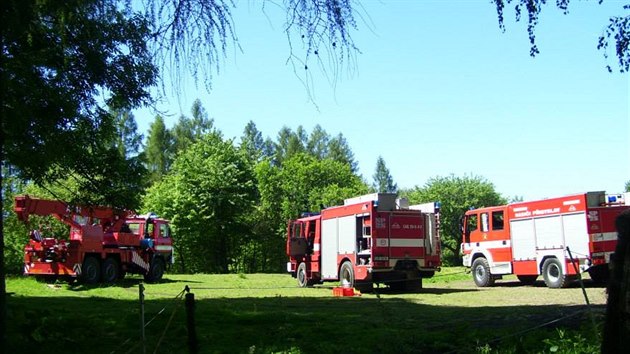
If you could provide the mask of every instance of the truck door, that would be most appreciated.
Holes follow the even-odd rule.
[[[468,214],[465,216],[464,225],[464,243],[469,245],[472,241],[471,236],[472,235],[478,231],[478,216],[475,212],[474,214]]]
[[[471,266],[471,253],[474,246],[472,243],[476,241],[476,237],[478,233],[478,214],[470,212],[465,214],[462,225],[463,238],[461,246],[460,251],[463,257],[463,262],[464,266]]]

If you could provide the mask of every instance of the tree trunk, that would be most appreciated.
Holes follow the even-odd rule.
[[[4,347],[6,340],[6,316],[7,312],[6,293],[5,270],[4,253],[4,215],[0,215],[0,341]],[[0,136],[0,203],[2,203],[4,190],[3,185],[3,178],[1,165],[4,164],[3,153],[3,140]],[[4,348],[0,348],[0,352],[4,352]]]
[[[607,288],[608,295],[606,313],[606,319],[603,331],[603,337],[601,349],[601,353],[620,353],[625,351],[625,344],[630,335],[630,304],[627,299],[630,299],[630,211],[625,211],[617,217],[616,224],[618,235],[618,242],[616,247],[614,256],[611,262],[611,276]]]
[[[2,343],[2,348],[0,348],[0,352],[4,352],[4,347],[6,342],[6,316],[7,312],[6,293],[5,271],[4,252],[5,245],[4,238],[4,214],[0,215],[0,343]],[[2,167],[5,163],[4,148],[5,139],[4,134],[4,126],[6,119],[4,105],[4,103],[0,103],[0,183],[0,203],[3,203],[3,176]],[[6,88],[4,74],[0,81],[2,84],[0,87]],[[3,45],[4,41],[0,35],[0,44],[1,42],[4,49]],[[2,60],[3,55],[0,55],[0,60]]]

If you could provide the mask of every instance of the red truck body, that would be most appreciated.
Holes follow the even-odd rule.
[[[464,222],[464,233],[461,248],[464,266],[471,267],[475,283],[479,286],[488,286],[503,275],[514,274],[524,283],[531,284],[542,274],[547,286],[553,288],[565,287],[576,278],[579,272],[588,271],[594,281],[604,281],[607,275],[611,256],[614,252],[617,240],[615,229],[615,219],[622,211],[630,209],[623,195],[607,195],[603,192],[589,192],[581,194],[572,195],[535,201],[521,202],[500,206],[477,209],[466,212]]]
[[[24,250],[24,273],[28,275],[77,277],[88,283],[113,282],[129,273],[143,274],[147,281],[160,281],[167,265],[172,263],[173,249],[168,221],[158,218],[151,214],[140,216],[125,210],[120,211],[104,207],[72,207],[61,201],[32,198],[28,196],[20,196],[15,198],[14,210],[21,221],[28,223],[29,215],[52,216],[71,227],[68,239],[56,238],[40,227],[31,231],[30,239]]]
[[[286,269],[297,279],[300,286],[306,286],[325,281],[341,281],[343,285],[354,286],[364,290],[371,289],[373,283],[384,283],[397,288],[414,288],[421,287],[423,277],[430,277],[441,268],[438,226],[438,210],[433,203],[420,206],[405,206],[406,200],[397,200],[395,194],[380,193],[347,199],[343,205],[324,209],[320,214],[307,216],[289,222],[287,233],[287,254],[290,258]]]

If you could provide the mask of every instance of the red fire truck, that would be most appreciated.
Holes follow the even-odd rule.
[[[172,262],[173,250],[168,222],[152,214],[136,215],[130,211],[94,206],[71,206],[61,201],[32,198],[28,196],[20,196],[15,198],[14,210],[21,221],[28,223],[30,215],[52,216],[69,226],[69,237],[63,239],[55,237],[41,226],[31,230],[29,243],[24,247],[24,273],[28,275],[78,278],[87,283],[96,283],[100,281],[111,283],[129,273],[143,274],[146,281],[159,281],[162,277],[166,266]]]
[[[357,288],[364,291],[369,291],[374,283],[383,283],[398,289],[413,288],[421,288],[422,278],[433,276],[440,268],[440,241],[438,231],[439,206],[436,202],[408,207],[407,199],[397,199],[395,194],[377,193],[344,200],[344,205],[324,209],[318,214],[311,214],[289,222],[287,233],[287,254],[290,258],[286,269],[297,279],[299,286],[304,287],[325,281],[340,281],[344,285]]]
[[[515,274],[523,284],[533,284],[541,273],[546,285],[551,288],[559,288],[564,287],[577,278],[578,272],[588,271],[593,281],[604,281],[608,273],[608,264],[616,245],[615,218],[623,211],[629,209],[627,194],[607,195],[603,192],[590,192],[583,194],[477,209],[466,212],[463,227],[463,241],[461,245],[464,266],[471,267],[474,281],[480,287],[490,286],[503,275]]]

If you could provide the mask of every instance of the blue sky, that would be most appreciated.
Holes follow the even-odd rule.
[[[505,196],[521,196],[528,200],[598,190],[621,192],[626,181],[630,180],[630,75],[606,71],[606,64],[616,65],[613,52],[607,62],[595,46],[611,15],[628,15],[622,8],[626,1],[606,1],[601,6],[595,1],[573,1],[566,16],[550,2],[543,10],[536,32],[540,55],[531,59],[525,21],[515,22],[512,7],[506,9],[506,33],[499,30],[495,6],[488,1],[362,1],[368,21],[358,20],[358,30],[352,33],[356,45],[361,51],[352,65],[345,66],[333,85],[314,64],[309,68],[314,78],[311,88],[316,106],[309,99],[309,93],[287,62],[289,47],[283,30],[284,14],[267,4],[267,17],[261,11],[260,2],[240,0],[232,16],[242,52],[230,46],[218,73],[214,74],[210,93],[185,76],[178,96],[167,89],[167,100],[157,107],[171,114],[165,118],[167,126],[172,126],[181,113],[188,115],[193,101],[198,97],[225,137],[239,139],[247,122],[253,120],[263,135],[274,139],[284,124],[294,130],[300,124],[309,132],[319,123],[331,136],[342,132],[354,153],[364,179],[371,183],[378,155],[382,156],[399,187],[422,186],[431,176],[478,175],[486,178]],[[145,134],[156,113],[139,109],[135,114],[141,132]]]

